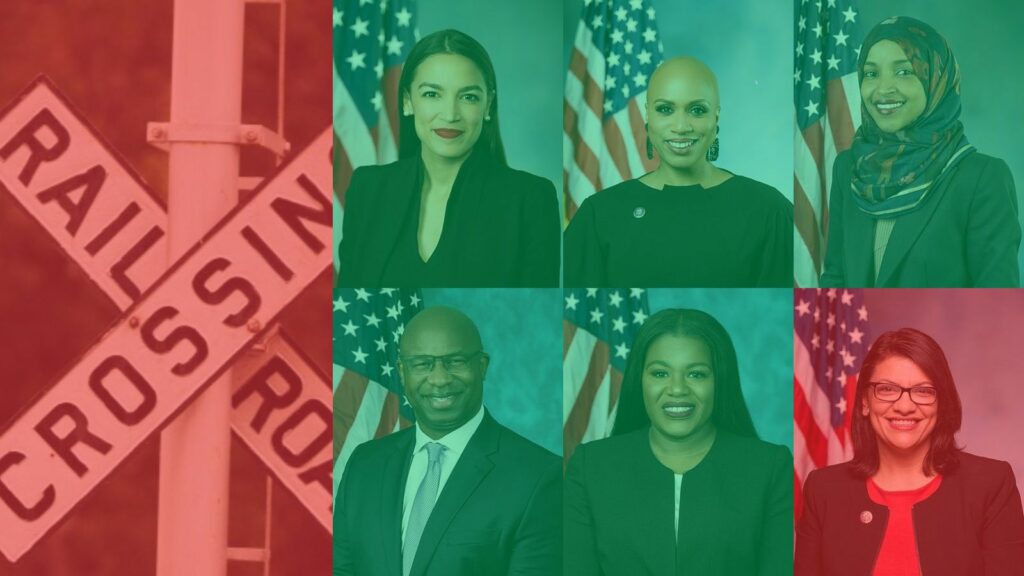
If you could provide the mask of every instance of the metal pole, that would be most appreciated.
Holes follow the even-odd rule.
[[[219,378],[161,434],[158,516],[157,576],[225,576],[227,568],[227,541],[230,456],[230,371]],[[244,0],[174,0],[171,100],[171,126],[235,127],[241,123],[241,103]],[[237,203],[239,152],[238,143],[170,141],[169,153],[168,239],[170,263],[175,261]]]

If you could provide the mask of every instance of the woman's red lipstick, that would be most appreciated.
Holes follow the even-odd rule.
[[[460,130],[446,129],[434,129],[435,133],[443,138],[448,139],[452,139],[458,137],[464,132]]]

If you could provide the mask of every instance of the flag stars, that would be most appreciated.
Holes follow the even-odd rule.
[[[414,307],[418,307],[421,301],[421,300],[418,295],[414,294],[410,297],[409,302],[410,300],[410,305]]]
[[[646,12],[649,20],[653,20],[655,19],[655,15],[656,13],[654,7],[649,7]]]
[[[379,111],[382,107],[383,101],[382,93],[378,90],[371,99],[371,103],[373,104],[375,110]]]
[[[828,69],[834,69],[838,71],[838,66],[842,61],[833,55],[827,60],[828,64]]]
[[[613,44],[618,43],[622,43],[624,38],[624,33],[620,30],[615,30],[611,33],[611,37]]]
[[[387,343],[385,339],[381,336],[374,342],[377,348],[377,352],[386,352]]]
[[[801,16],[798,21],[798,29],[801,33],[802,32],[806,29],[806,17],[802,16]]]
[[[810,58],[817,64],[821,64],[822,60],[822,52],[817,48],[810,54]]]
[[[350,318],[347,323],[341,326],[344,330],[346,336],[350,335],[352,336],[356,336],[357,327]]]
[[[826,323],[829,328],[833,328],[834,327],[836,323],[836,319],[834,314],[830,312],[827,317]]]
[[[651,59],[652,55],[648,52],[646,50],[642,50],[637,56],[638,60],[641,64],[647,65],[651,63]]]
[[[848,290],[844,290],[841,296],[840,296],[842,304],[848,306],[852,305],[853,297],[853,293],[849,292]]]
[[[841,45],[845,46],[849,35],[845,34],[842,30],[837,34],[833,35],[837,47]]]
[[[629,352],[629,348],[622,342],[615,346],[615,351],[616,357],[626,359]]]
[[[828,339],[827,342],[826,347],[826,351],[830,354],[834,352],[834,342],[832,339]]]
[[[381,366],[381,371],[383,376],[391,377],[392,372],[394,371],[394,367],[391,366],[390,363],[386,363]],[[404,398],[403,401],[404,403]]]
[[[611,53],[608,58],[607,63],[609,67],[614,67],[619,65],[621,57],[618,53]]]
[[[804,54],[804,43],[802,42],[798,42],[796,46],[796,55],[799,56],[803,56]]]
[[[811,77],[806,82],[811,90],[820,89],[820,79],[817,75],[812,73]]]
[[[657,40],[657,35],[656,31],[652,28],[646,28],[642,35],[643,35],[645,43],[653,43]]]
[[[809,118],[817,114],[819,114],[818,109],[818,103],[811,100],[804,108],[807,112]]]
[[[613,291],[609,296],[610,305],[616,307],[620,306],[623,300],[622,295],[617,291]]]
[[[357,300],[361,300],[365,302],[369,303],[370,297],[370,293],[364,289],[358,287],[355,292]]]
[[[640,288],[631,288],[630,291],[630,298],[634,298],[638,299],[642,297],[644,292],[644,289]]]
[[[631,40],[627,40],[624,44],[624,50],[626,54],[632,54],[634,49],[634,45]]]
[[[373,312],[369,315],[364,315],[368,325],[379,328],[380,320]]]
[[[605,89],[608,90],[614,89],[617,85],[617,78],[614,76],[607,76],[606,78]],[[611,101],[607,101],[606,104],[608,104],[610,109]]]
[[[847,407],[847,405],[845,397],[840,397],[840,400],[834,405],[839,410],[840,414],[845,414]]]
[[[812,349],[816,349],[820,348],[820,337],[816,334],[814,334],[811,339]]]
[[[646,84],[647,80],[647,76],[641,72],[638,72],[633,78],[634,83],[637,88],[643,88]]]
[[[376,76],[378,79],[382,78],[384,70],[384,66],[383,61],[379,60],[378,61],[374,68]]]
[[[848,335],[852,343],[862,344],[862,340],[864,333],[860,331],[858,327],[854,327],[854,328]]]
[[[365,67],[365,53],[361,53],[357,51],[353,51],[353,53],[349,57],[345,59],[350,65],[352,71]]]
[[[400,313],[397,307],[393,305],[386,308],[388,318],[395,320],[399,320]]]
[[[594,323],[599,325],[602,323],[602,319],[605,314],[598,309],[590,310],[590,321]]]
[[[843,11],[842,13],[844,17],[844,22],[855,23],[856,13],[852,7],[853,6],[849,6],[846,11]]]
[[[810,304],[808,301],[801,299],[801,301],[796,305],[794,309],[798,312],[801,317],[810,313]]]
[[[626,323],[622,319],[621,317],[618,317],[613,320],[613,330],[623,334],[626,327]]]
[[[566,302],[565,306],[567,310],[576,310],[577,304],[578,306],[579,301],[573,293],[571,293],[565,298]]]
[[[864,307],[863,305],[857,310],[858,314],[858,319],[863,322],[866,322],[868,319],[868,312],[865,305]]]
[[[387,41],[386,46],[387,50],[387,54],[392,55],[400,56],[404,43],[396,38],[398,37],[393,36]]]
[[[637,21],[631,18],[626,22],[626,25],[627,31],[632,33],[637,31],[637,25],[638,25]]]
[[[348,301],[347,303],[343,298],[339,298],[333,302],[333,311],[340,311],[347,314]]]
[[[630,0],[630,5],[632,10],[637,11],[639,11],[643,6],[643,0]]]
[[[335,7],[333,10],[333,27],[341,27],[343,24],[343,12]]]
[[[818,22],[812,30],[813,30],[817,38],[820,38],[823,32],[823,28],[820,22]]]
[[[646,320],[648,316],[641,310],[637,310],[632,312],[633,318],[633,323],[635,324],[642,325]]]
[[[603,20],[601,16],[597,15],[593,18],[592,23],[592,27],[596,29],[597,28],[603,25]]]
[[[586,296],[589,298],[596,298],[598,292],[598,288],[587,288],[586,291],[587,292]]]
[[[628,76],[631,72],[631,66],[630,62],[627,61],[623,66],[623,73]]]
[[[363,352],[361,346],[356,349],[353,353],[355,357],[355,362],[366,364],[365,360],[368,355],[367,353]]]
[[[629,12],[625,8],[621,7],[615,11],[615,15],[618,21],[625,21]]]
[[[403,7],[402,10],[395,14],[397,21],[397,25],[400,27],[409,27],[412,15],[407,8]]]
[[[355,38],[359,38],[361,36],[365,36],[369,34],[368,28],[369,24],[369,21],[363,20],[357,17],[352,27],[352,30],[355,36]]]

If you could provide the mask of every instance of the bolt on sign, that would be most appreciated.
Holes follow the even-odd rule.
[[[261,185],[249,200],[234,209],[163,274],[166,217],[143,183],[44,77],[40,78],[0,114],[0,191],[12,194],[123,311],[122,317],[75,364],[0,432],[0,551],[13,562],[24,554],[146,439],[172,420],[207,384],[238,362],[240,375],[233,394],[233,428],[327,529],[330,516],[330,408],[325,380],[284,336],[272,338],[262,361],[243,361],[247,348],[271,326],[279,312],[331,265],[331,132],[329,128]]]

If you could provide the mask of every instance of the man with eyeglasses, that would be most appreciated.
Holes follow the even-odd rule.
[[[399,345],[399,371],[406,398],[416,416],[416,426],[359,446],[349,460],[337,494],[334,527],[334,576],[426,576],[559,575],[561,563],[561,459],[496,422],[483,406],[483,384],[490,362],[475,324],[460,311],[443,306],[424,309],[407,324]]]

